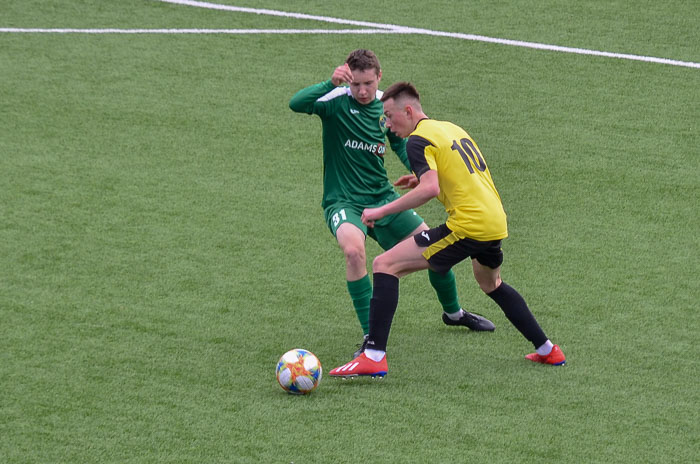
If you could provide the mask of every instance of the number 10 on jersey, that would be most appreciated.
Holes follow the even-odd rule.
[[[473,141],[467,138],[462,138],[458,143],[455,139],[451,147],[453,151],[457,151],[465,163],[470,173],[475,174],[474,167],[482,172],[486,170],[486,164],[481,154]]]

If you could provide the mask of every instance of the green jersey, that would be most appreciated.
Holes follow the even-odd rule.
[[[323,161],[323,192],[322,207],[342,203],[364,206],[373,206],[397,194],[389,181],[384,165],[387,138],[392,149],[406,167],[410,170],[406,149],[406,141],[387,129],[384,124],[383,105],[380,99],[383,93],[378,90],[374,101],[366,105],[362,105],[355,100],[348,87],[337,87],[328,79],[327,81],[302,89],[293,96],[289,105],[292,111],[318,115],[322,121]]]

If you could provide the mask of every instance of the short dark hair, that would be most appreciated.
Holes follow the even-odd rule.
[[[381,99],[382,102],[385,102],[390,99],[398,100],[402,97],[409,97],[414,99],[420,102],[420,96],[415,86],[409,82],[398,82],[393,84],[385,90]]]
[[[363,49],[358,49],[351,52],[347,58],[346,62],[351,70],[365,71],[373,68],[378,76],[381,70],[379,61],[375,54],[371,50]]]

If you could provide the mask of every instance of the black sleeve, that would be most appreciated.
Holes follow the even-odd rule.
[[[408,139],[406,147],[408,159],[413,172],[419,179],[426,171],[431,170],[425,158],[425,148],[433,145],[431,142],[424,138],[416,135],[411,135]]]

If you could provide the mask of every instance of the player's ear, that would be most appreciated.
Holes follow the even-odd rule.
[[[377,75],[378,79],[378,81],[380,81],[382,76],[382,74],[381,70],[379,70]]]

